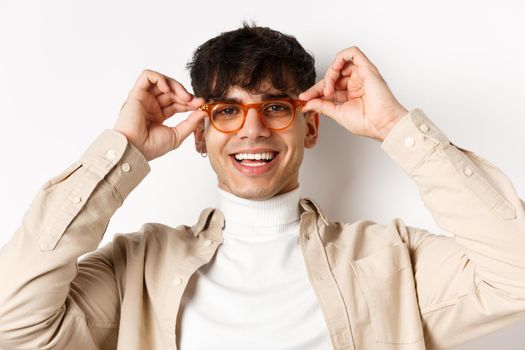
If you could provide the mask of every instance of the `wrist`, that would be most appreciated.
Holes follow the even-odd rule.
[[[389,122],[382,128],[378,131],[376,139],[381,142],[383,142],[392,129],[403,117],[409,113],[409,111],[404,108],[400,108],[400,109],[394,112],[391,117]]]

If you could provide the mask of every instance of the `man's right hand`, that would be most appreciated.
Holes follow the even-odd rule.
[[[196,109],[206,101],[202,98],[198,98],[188,92],[178,81],[151,70],[144,70],[137,80],[121,109],[114,129],[124,134],[127,138],[145,157],[149,161],[165,154],[179,147],[182,142],[191,134],[201,120],[206,117],[206,112]],[[164,126],[163,122],[175,114],[193,110],[187,119],[174,127]]]

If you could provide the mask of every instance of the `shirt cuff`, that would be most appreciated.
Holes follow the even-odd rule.
[[[433,152],[438,144],[449,144],[450,142],[448,138],[425,114],[420,108],[414,108],[396,123],[385,138],[381,144],[381,148],[401,167],[406,174],[410,175],[413,171],[427,156]]]
[[[87,149],[78,161],[74,163],[57,176],[45,183],[40,194],[50,191],[52,187],[57,186],[54,191],[58,194],[58,198],[64,196],[62,200],[53,202],[48,198],[50,208],[56,208],[50,211],[50,215],[38,238],[38,245],[42,251],[49,251],[54,249],[70,224],[85,206],[96,190],[101,181],[105,181],[113,187],[112,195],[121,205],[130,192],[135,188],[150,171],[149,164],[142,154],[128,141],[124,134],[111,129],[107,129],[101,133]],[[109,218],[113,213],[111,204],[104,208],[92,213],[91,215]]]
[[[132,143],[128,141],[125,135],[113,129],[105,129],[89,147],[85,152],[81,158],[81,162],[89,167],[90,171],[99,179],[105,178],[116,190],[122,202],[126,199],[129,194],[143,179],[151,170],[148,162],[143,155]]]

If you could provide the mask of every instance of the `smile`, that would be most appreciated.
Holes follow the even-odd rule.
[[[270,161],[275,157],[276,153],[277,152],[265,152],[263,153],[238,153],[234,155],[235,159],[241,163],[250,164],[249,162],[246,162],[246,160],[254,160],[258,161],[262,160],[264,162]]]
[[[276,158],[278,158],[279,153],[274,151],[263,151],[259,152],[247,153],[243,152],[235,153],[231,155],[232,160],[236,169],[245,175],[259,175],[267,172],[271,170],[276,162]]]

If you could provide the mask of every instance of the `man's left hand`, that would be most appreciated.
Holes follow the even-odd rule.
[[[395,98],[378,70],[359,48],[354,46],[340,51],[325,74],[324,78],[308,89],[300,94],[299,98],[309,102],[303,107],[303,111],[314,111],[327,116],[335,120],[353,134],[373,138],[382,142],[391,129],[408,112]]]

